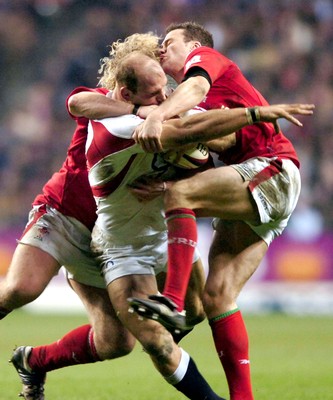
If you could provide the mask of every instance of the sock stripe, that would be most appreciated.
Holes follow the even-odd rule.
[[[210,319],[209,318],[209,322],[210,324],[217,321],[227,317],[233,314],[234,314],[239,311],[239,310],[238,306],[237,308],[221,314],[217,316]]]
[[[176,218],[194,218],[192,219],[196,220],[195,212],[191,209],[187,208],[176,208],[178,209],[174,209],[167,211],[166,210],[165,216],[167,221]]]
[[[188,218],[192,219],[196,221],[196,217],[194,215],[186,214],[175,214],[177,215],[166,216],[166,220],[167,222],[177,218]]]

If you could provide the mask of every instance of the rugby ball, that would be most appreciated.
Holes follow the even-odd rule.
[[[169,163],[183,169],[195,169],[205,165],[209,158],[209,150],[207,146],[199,142],[195,147],[185,150],[178,151],[174,150],[170,150],[164,154],[164,160]]]

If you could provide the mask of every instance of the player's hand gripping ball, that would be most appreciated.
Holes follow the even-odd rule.
[[[164,160],[169,163],[183,169],[195,169],[205,165],[209,158],[209,150],[207,146],[199,142],[195,147],[185,150],[175,151],[177,150],[170,150],[164,154]]]

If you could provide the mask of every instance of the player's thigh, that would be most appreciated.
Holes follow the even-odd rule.
[[[149,295],[156,294],[158,290],[155,276],[152,274],[134,274],[132,275],[125,275],[119,278],[114,280],[109,284],[107,288],[113,307],[119,318],[124,319],[128,318],[128,309],[129,307],[128,302],[128,298],[132,297],[147,298]]]
[[[110,298],[107,290],[83,284],[70,279],[69,281],[71,286],[77,294],[82,302],[88,314],[89,319],[93,326],[97,328],[105,327],[106,329],[115,323],[120,324],[115,311],[112,306]]]
[[[211,285],[213,280],[212,275],[218,277],[216,283],[218,286],[220,281],[225,285],[233,287],[242,286],[251,276],[255,271],[259,265],[267,251],[267,245],[244,221],[231,221],[219,220],[215,226],[214,236],[209,253],[209,271],[207,279]]]
[[[121,321],[142,343],[146,336],[156,334],[157,331],[160,332],[160,324],[148,319],[139,319],[137,314],[129,312],[129,307],[128,298],[133,297],[146,298],[150,295],[157,293],[157,287],[156,280],[154,275],[141,275],[138,274],[134,275],[127,275],[113,281],[108,285],[108,290],[111,301],[117,315]]]
[[[108,290],[86,285],[70,279],[70,284],[81,300],[88,314],[89,320],[94,330],[94,340],[99,350],[103,349],[104,351],[112,349],[112,353],[119,352],[127,353],[133,349],[135,343],[135,340],[128,330],[123,325],[120,321],[111,303],[108,292]]]
[[[60,266],[58,262],[48,253],[36,247],[19,243],[16,248],[6,277],[7,286],[21,293],[21,291],[36,297],[42,292],[53,277],[59,272]]]
[[[188,179],[182,180],[170,185],[170,189],[166,192],[165,201],[167,210],[181,206],[194,209],[198,217],[209,217],[211,216],[225,218],[257,220],[257,209],[248,189],[248,182],[245,182],[238,172],[233,167],[220,167],[215,169],[210,169],[206,171],[199,173]]]
[[[267,251],[267,244],[245,223],[241,221],[228,221],[220,220],[217,224],[209,254],[209,270],[205,287],[204,298],[205,310],[208,312],[219,304],[222,308],[234,303],[245,284],[256,270]]]

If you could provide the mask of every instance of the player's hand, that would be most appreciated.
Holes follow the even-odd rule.
[[[293,115],[301,115],[308,116],[313,114],[315,108],[315,104],[278,104],[280,105],[262,106],[259,107],[260,119],[261,122],[272,122],[275,128],[275,130],[278,134],[280,132],[280,128],[277,121],[279,118],[283,118],[298,126],[302,127],[304,125]]]
[[[146,119],[149,114],[159,106],[156,105],[152,105],[148,106],[140,106],[138,110],[137,115],[138,116],[143,119]]]
[[[150,201],[154,199],[164,193],[166,189],[166,183],[160,180],[156,180],[144,178],[139,178],[130,184],[128,187],[132,194],[141,202],[145,202]]]
[[[144,151],[152,153],[158,153],[163,150],[160,138],[162,131],[162,122],[158,120],[154,119],[149,119],[148,117],[144,123],[140,125],[136,128],[132,137],[136,143],[140,144]]]

